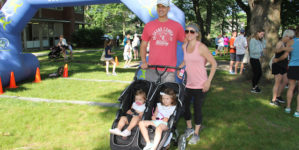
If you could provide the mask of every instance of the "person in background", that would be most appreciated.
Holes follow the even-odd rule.
[[[247,41],[248,40],[244,37],[245,31],[246,30],[242,29],[240,31],[240,35],[235,39],[234,44],[234,45],[236,49],[236,59],[235,70],[235,74],[238,74],[238,68],[239,64],[241,64],[240,71],[239,73],[242,74],[244,67],[243,60],[245,53],[246,50],[248,46]]]
[[[219,55],[221,56],[224,55],[224,38],[221,34],[221,37],[219,37],[218,44]]]
[[[287,104],[285,110],[286,113],[290,113],[291,111],[291,104],[294,92],[296,85],[296,81],[297,83],[297,105],[296,110],[294,113],[294,117],[295,117],[299,118],[299,26],[297,26],[296,31],[296,37],[292,40],[293,44],[292,46],[293,50],[291,52],[291,58],[288,66],[289,66],[287,73],[287,76],[289,80],[289,87],[287,93]],[[292,44],[291,42],[290,44]]]
[[[294,36],[295,34],[293,30],[285,30],[283,33],[282,39],[276,44],[275,51],[275,57],[272,61],[272,74],[274,75],[275,81],[273,88],[273,93],[272,98],[270,102],[271,105],[278,106],[281,104],[279,103],[284,103],[286,102],[282,99],[281,94],[285,87],[288,82],[287,73],[288,60],[289,52],[293,50],[293,49],[290,42]]]
[[[215,48],[216,57],[219,53],[219,51],[218,47],[219,45],[218,44],[219,38],[220,40],[221,35],[218,35],[215,39],[216,50]]]
[[[105,46],[104,44],[105,50],[105,55],[106,69],[106,73],[107,75],[111,74],[109,72],[109,62],[113,63],[113,68],[112,75],[117,75],[115,71],[116,65],[116,63],[113,58],[112,55],[114,54],[116,54],[112,52],[111,43],[112,45],[112,40],[109,39],[105,41]]]
[[[130,34],[127,34],[124,38],[123,42],[124,48],[126,46],[127,42],[127,40],[130,40]]]
[[[251,92],[254,93],[260,93],[261,91],[262,90],[258,87],[258,83],[262,75],[262,70],[260,60],[261,56],[263,56],[263,51],[266,46],[265,47],[264,36],[265,32],[262,30],[258,30],[251,39],[250,41],[249,48],[250,58],[250,62],[252,69],[253,74],[252,81],[252,87]]]
[[[229,39],[225,34],[226,34],[225,32],[223,37],[224,37],[224,55],[227,55],[228,54],[229,44]]]
[[[234,69],[233,71],[233,66],[236,60],[236,50],[234,44],[234,43],[237,33],[238,32],[234,31],[232,32],[232,36],[229,42],[230,49],[229,53],[230,51],[230,62],[229,73],[231,74],[235,74]]]
[[[135,33],[134,38],[132,44],[134,55],[134,60],[137,60],[138,58],[138,53],[139,49],[138,51],[140,43],[140,40],[137,33],[136,35]]]
[[[142,40],[140,48],[141,59],[142,61],[141,68],[146,69],[146,80],[154,82],[158,80],[159,76],[156,72],[156,70],[152,68],[148,68],[148,65],[160,65],[176,67],[177,61],[177,49],[178,41],[184,42],[185,36],[184,29],[181,24],[168,18],[167,14],[170,10],[170,0],[157,0],[157,9],[158,19],[148,22],[145,26],[142,35]],[[175,69],[168,69],[161,78],[161,82],[175,82]],[[149,49],[148,63],[146,60],[146,50],[149,42]],[[165,69],[161,68],[157,68],[160,73]]]
[[[67,47],[68,49],[68,45],[66,41],[66,40],[63,35],[60,35],[59,41],[57,46],[60,47],[61,51],[62,49],[63,56],[65,60],[67,59],[66,52]]]
[[[119,40],[120,38],[118,34],[116,38],[116,44],[118,48],[119,46]]]
[[[125,61],[124,68],[128,68],[130,67],[130,63],[132,59],[132,53],[133,49],[131,44],[131,40],[128,39],[127,42],[126,47],[125,45],[123,56]]]

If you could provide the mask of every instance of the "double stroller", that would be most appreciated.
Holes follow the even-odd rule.
[[[137,79],[137,74],[140,68],[136,71],[135,75],[134,80],[123,92],[119,98],[120,106],[115,119],[112,125],[112,129],[116,128],[121,116],[124,116],[126,112],[130,109],[134,100],[134,95],[138,89],[141,89],[147,93],[147,100],[145,104],[146,108],[142,117],[142,120],[151,120],[154,111],[160,98],[160,92],[164,91],[167,87],[173,89],[178,96],[177,103],[176,107],[173,113],[170,117],[168,121],[168,129],[162,133],[162,137],[157,149],[166,149],[172,142],[175,146],[180,142],[178,133],[176,129],[176,124],[178,121],[183,109],[183,97],[185,88],[183,84],[171,82],[160,83],[161,77],[165,72],[167,68],[173,68],[175,67],[159,66],[148,66],[151,67],[160,68],[162,67],[166,69],[160,75],[157,70],[157,74],[160,76],[157,82],[154,83],[149,81]],[[139,129],[138,125],[131,130],[131,135],[125,138],[121,136],[110,134],[110,146],[112,150],[141,150],[145,147],[146,143]],[[155,131],[155,127],[149,125],[148,130],[150,140],[154,140]],[[124,128],[127,128],[127,124]]]
[[[49,54],[48,53],[48,58],[51,59],[56,59],[61,57],[61,51],[62,51],[60,47],[59,46],[55,46],[49,49],[51,50]]]

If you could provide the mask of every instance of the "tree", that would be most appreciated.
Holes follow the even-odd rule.
[[[247,32],[254,34],[257,30],[264,29],[266,33],[266,47],[265,56],[262,62],[262,67],[263,69],[266,73],[266,78],[270,78],[270,71],[268,66],[269,64],[268,63],[274,52],[273,51],[275,46],[278,41],[278,33],[281,22],[280,16],[281,8],[281,4],[282,0],[248,0],[248,5],[247,5],[241,0],[236,0],[236,1],[241,8],[246,12],[247,16],[247,26],[250,25],[249,31],[247,27]]]
[[[90,28],[99,27],[103,29],[104,29],[105,33],[108,33],[114,36],[122,34],[123,35],[124,35],[131,30],[135,31],[136,27],[135,23],[137,22],[139,25],[141,22],[136,15],[131,12],[124,4],[104,4],[100,5],[96,5],[88,6],[87,5],[85,13],[86,21],[90,24]]]
[[[293,0],[282,0],[281,9],[281,24],[282,30],[280,31],[283,31],[291,27],[292,28],[296,28],[296,25],[298,25],[299,19],[299,1]]]

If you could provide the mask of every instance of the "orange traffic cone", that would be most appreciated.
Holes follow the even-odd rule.
[[[117,67],[119,65],[118,58],[119,57],[115,56],[115,60]]]
[[[14,75],[14,72],[11,72],[10,80],[10,84],[8,88],[17,88]]]
[[[38,66],[36,70],[35,81],[33,82],[37,83],[41,82],[40,71]]]
[[[64,67],[63,77],[68,77],[68,65],[66,63]]]
[[[0,76],[0,95],[4,93],[3,91],[1,78]]]

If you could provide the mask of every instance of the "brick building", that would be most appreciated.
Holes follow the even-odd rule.
[[[81,26],[84,27],[84,6],[76,6],[74,7],[65,7],[47,8],[43,8],[38,10],[35,15],[27,25],[23,31],[22,34],[23,48],[24,50],[29,49],[47,49],[57,44],[59,39],[59,35],[64,35],[67,41],[69,41],[71,37],[72,32],[73,32]],[[0,7],[1,9],[6,0],[0,0]]]

